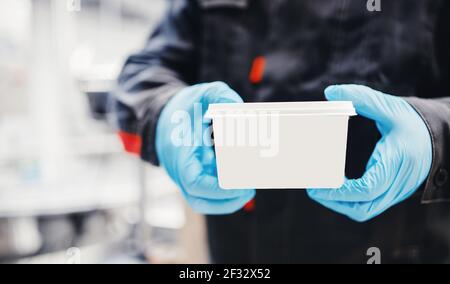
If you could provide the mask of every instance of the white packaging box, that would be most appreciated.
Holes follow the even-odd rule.
[[[342,101],[336,102],[322,101],[318,102],[249,103],[237,104],[210,104],[208,110],[204,117],[212,119],[219,185],[224,189],[254,189],[323,188],[338,188],[343,184],[345,177],[345,166],[348,123],[349,117],[356,115],[352,102]]]

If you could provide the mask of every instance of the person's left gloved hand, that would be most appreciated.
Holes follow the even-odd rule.
[[[338,85],[328,87],[325,91],[326,99],[334,101],[352,101],[358,114],[374,120],[382,136],[366,166],[366,171],[360,179],[347,179],[342,187],[338,189],[309,189],[308,194],[311,198],[328,208],[345,215],[352,219],[360,222],[369,220],[412,195],[426,179],[430,171],[432,160],[432,143],[430,134],[425,123],[418,113],[402,98],[384,94],[365,86],[357,85]]]

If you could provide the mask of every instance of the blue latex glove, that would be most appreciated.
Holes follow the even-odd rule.
[[[338,85],[328,87],[325,91],[326,99],[333,101],[352,101],[358,114],[368,118],[374,120],[382,136],[368,162],[364,175],[358,179],[346,180],[343,186],[338,189],[311,189],[307,192],[310,197],[326,207],[360,222],[368,220],[376,216],[412,195],[428,176],[432,161],[432,146],[431,137],[424,121],[414,109],[402,98],[384,94],[365,86],[355,85]]]
[[[196,85],[183,89],[171,99],[163,109],[158,120],[156,132],[156,150],[160,163],[181,190],[182,194],[194,211],[204,214],[229,214],[238,210],[254,197],[256,191],[247,189],[225,190],[221,189],[218,184],[215,156],[211,143],[203,143],[206,136],[211,141],[209,125],[211,121],[206,121],[203,117],[210,103],[239,103],[243,102],[239,95],[225,84],[220,82],[215,82]],[[190,136],[195,143],[180,145],[174,142],[174,135],[179,134],[180,123],[176,123],[181,118],[190,118],[191,127],[187,127],[184,135]],[[194,115],[195,107],[200,107],[201,113]]]

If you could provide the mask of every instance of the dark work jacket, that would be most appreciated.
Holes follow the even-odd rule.
[[[246,102],[269,101],[305,101],[324,100],[323,89],[331,84],[350,83],[366,85],[389,94],[405,97],[424,119],[431,134],[433,147],[433,159],[431,171],[425,183],[413,196],[370,221],[357,223],[318,204],[308,198],[304,190],[270,190],[258,191],[253,212],[242,210],[232,215],[207,217],[209,242],[213,261],[229,263],[338,263],[347,262],[364,263],[368,260],[367,251],[371,246],[380,248],[382,262],[450,262],[450,107],[450,1],[428,0],[419,1],[401,0],[381,1],[381,12],[369,12],[364,0],[172,0],[167,13],[142,50],[128,58],[119,79],[119,89],[115,93],[117,114],[122,133],[139,139],[139,152],[144,160],[158,164],[155,148],[155,129],[160,111],[171,97],[186,86],[203,82],[224,81],[240,94]],[[359,116],[350,120],[346,173],[349,178],[360,177],[380,135],[372,121]],[[257,68],[260,73],[249,77],[256,58],[264,58],[265,65]]]

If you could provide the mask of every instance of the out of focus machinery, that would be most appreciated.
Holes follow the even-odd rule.
[[[108,120],[107,104],[109,93],[114,87],[114,82],[126,54],[142,45],[152,27],[163,13],[165,0],[67,0],[8,0],[0,2],[0,148],[0,262],[55,262],[59,263],[144,262],[153,257],[155,262],[172,262],[183,261],[177,251],[177,236],[185,221],[184,209],[179,201],[176,189],[160,171],[143,164],[136,158],[124,154],[121,144]],[[162,247],[169,247],[162,258],[152,255],[152,250],[157,251]]]

